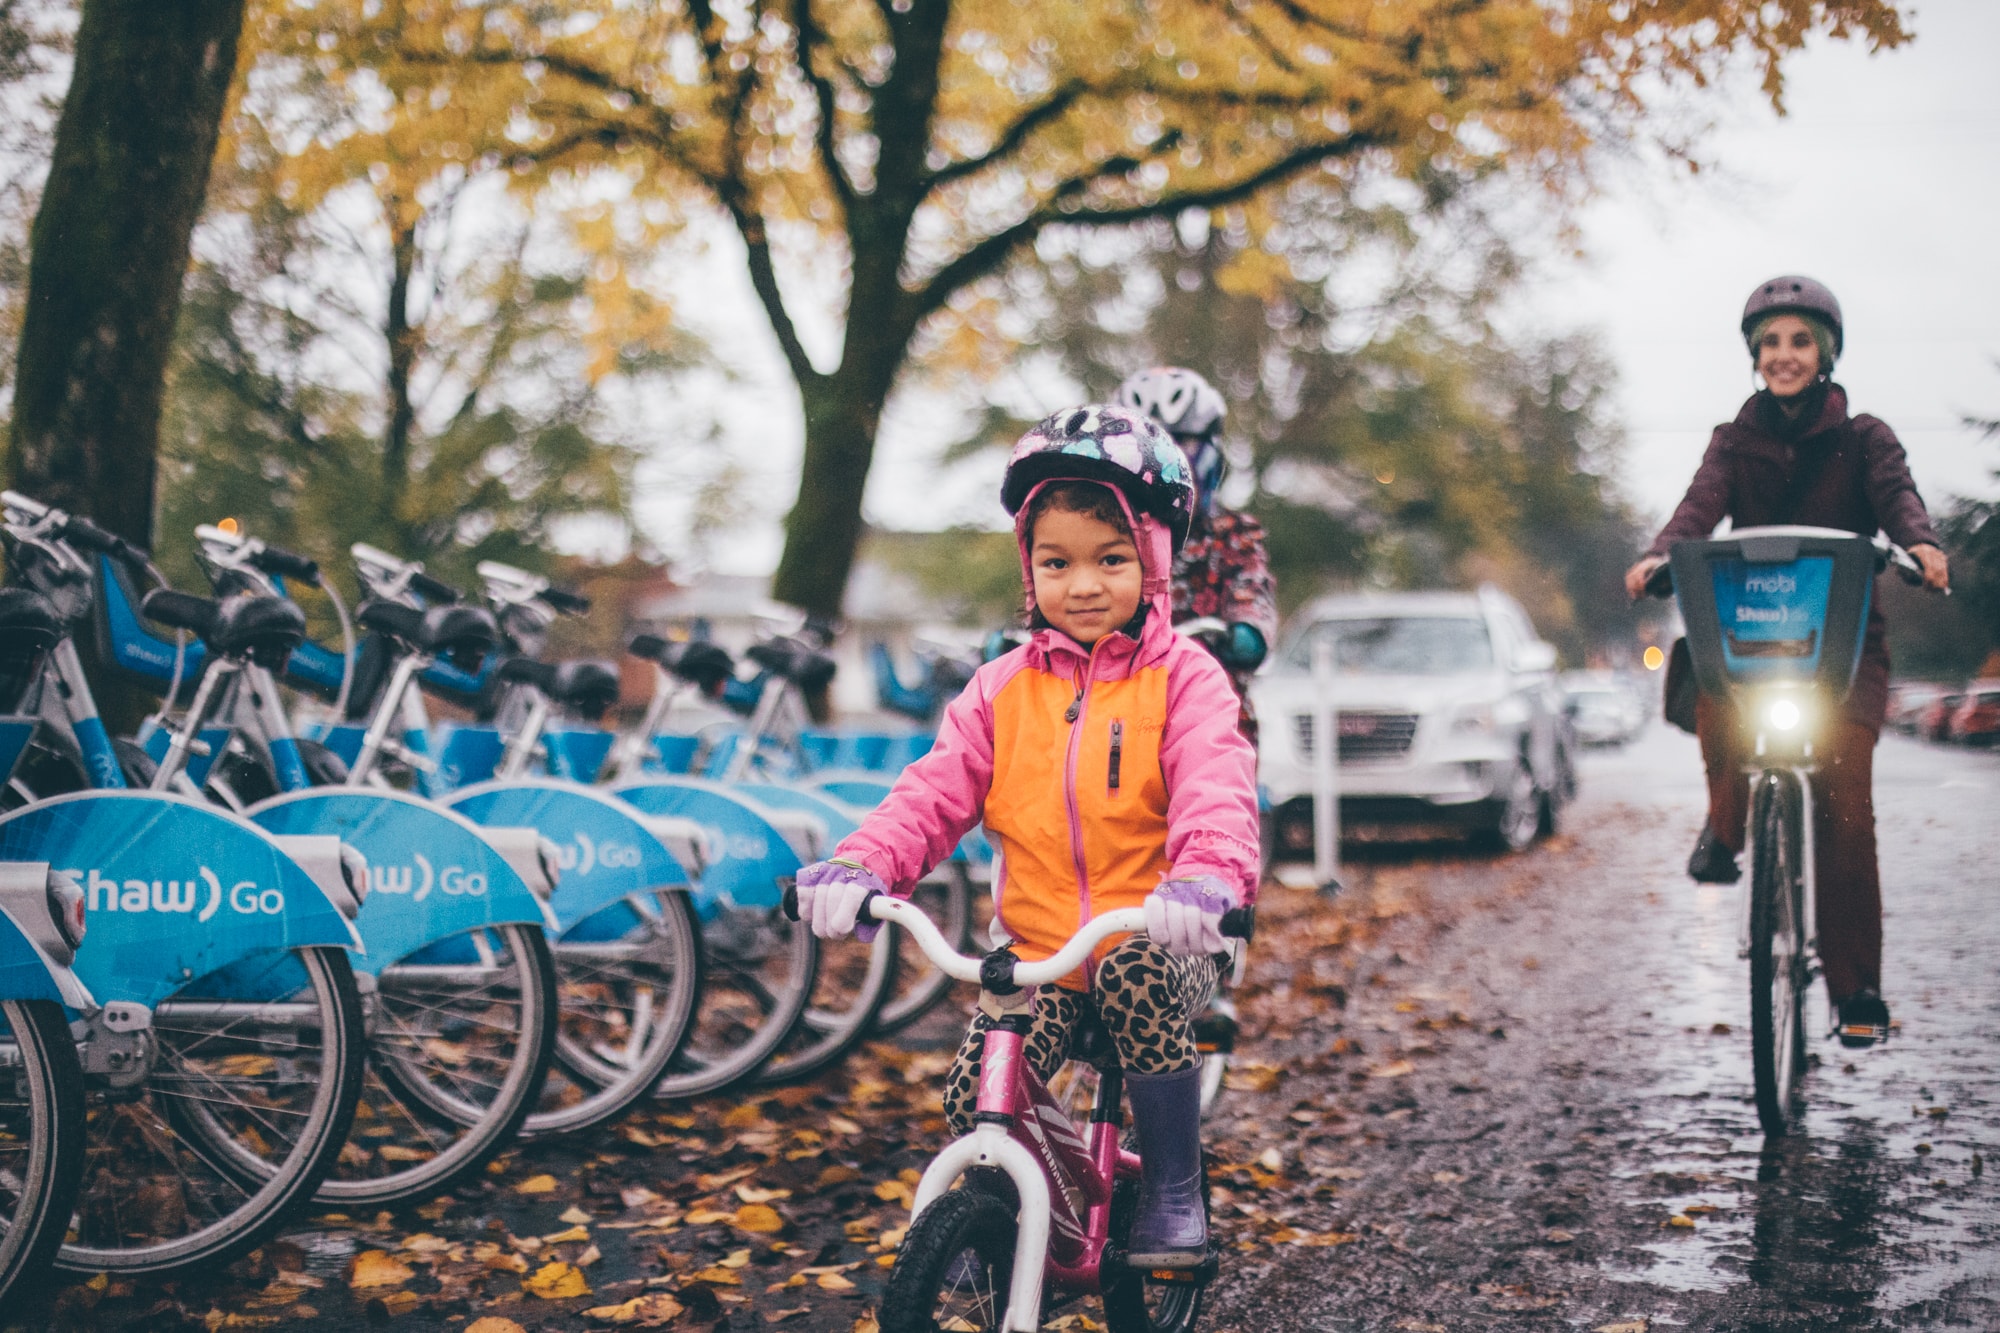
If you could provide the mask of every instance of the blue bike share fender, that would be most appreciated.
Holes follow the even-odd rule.
[[[478,784],[445,797],[445,805],[479,825],[532,827],[558,846],[560,874],[551,902],[559,929],[565,932],[632,895],[664,888],[693,887],[694,879],[635,810],[603,791],[556,779],[525,778]]]
[[[703,779],[692,778],[646,779],[613,789],[617,796],[647,814],[691,819],[703,828],[705,862],[697,904],[705,920],[718,907],[775,908],[782,900],[783,880],[796,876],[802,860],[773,823],[767,810],[734,788]]]
[[[439,941],[484,927],[511,924],[554,927],[543,903],[471,820],[406,793],[344,788],[322,788],[278,795],[250,809],[250,819],[273,834],[331,834],[358,850],[369,866],[369,892],[355,923],[368,952],[355,966],[374,974]]]
[[[362,947],[361,939],[315,881],[252,822],[203,803],[164,792],[98,791],[57,796],[0,817],[0,859],[45,861],[73,877],[86,891],[89,934],[72,970],[98,1001],[153,1005],[195,980],[254,955],[306,946]]]
[[[833,771],[814,775],[810,780],[811,786],[847,805],[865,810],[879,805],[892,789],[893,782],[874,772]],[[976,826],[962,838],[948,859],[977,865],[988,865],[993,857],[992,847],[982,827]]]

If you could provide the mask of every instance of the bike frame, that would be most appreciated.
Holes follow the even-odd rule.
[[[1032,1020],[1031,987],[1055,982],[1085,964],[1096,946],[1114,935],[1144,932],[1145,910],[1131,907],[1097,916],[1048,961],[1013,964],[1009,992],[992,989],[997,974],[984,960],[957,954],[922,910],[900,899],[870,898],[865,916],[909,929],[932,961],[954,978],[981,983],[981,1006],[999,1019],[985,1036],[973,1131],[946,1146],[923,1173],[912,1203],[912,1219],[943,1194],[969,1166],[1003,1169],[1017,1190],[1020,1206],[1006,1327],[1012,1333],[1032,1333],[1039,1328],[1043,1286],[1101,1292],[1115,1179],[1138,1174],[1141,1159],[1118,1145],[1122,1077],[1116,1069],[1103,1070],[1087,1130],[1079,1131],[1024,1058],[1024,1044]]]

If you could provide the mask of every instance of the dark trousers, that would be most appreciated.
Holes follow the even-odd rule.
[[[1878,732],[1844,714],[1837,717],[1815,747],[1817,769],[1811,780],[1814,801],[1818,948],[1829,993],[1836,1004],[1863,987],[1879,989],[1882,941],[1881,903],[1872,794],[1872,757]],[[1745,845],[1748,805],[1744,744],[1732,704],[1703,695],[1698,703],[1697,722],[1709,792],[1709,825],[1721,842],[1740,853]]]

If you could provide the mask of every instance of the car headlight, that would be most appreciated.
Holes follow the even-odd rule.
[[[1494,707],[1487,702],[1460,706],[1451,728],[1456,733],[1468,733],[1487,734],[1495,730],[1496,716]]]

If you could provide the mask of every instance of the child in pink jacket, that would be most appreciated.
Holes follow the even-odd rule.
[[[890,794],[828,861],[804,868],[798,880],[802,914],[822,938],[849,934],[868,891],[905,894],[982,822],[996,849],[994,889],[997,922],[1023,960],[1047,958],[1098,913],[1143,905],[1149,930],[1105,945],[1088,968],[1037,995],[1027,1055],[1045,1080],[1062,1064],[1078,1020],[1091,1007],[1117,1044],[1144,1164],[1129,1257],[1139,1267],[1191,1267],[1207,1255],[1199,1138],[1199,1059],[1190,1027],[1218,981],[1222,912],[1254,900],[1259,860],[1253,747],[1238,733],[1235,691],[1213,656],[1171,629],[1170,583],[1174,553],[1187,534],[1196,495],[1184,456],[1161,427],[1129,409],[1094,404],[1053,414],[1015,445],[1001,497],[1016,522],[1033,633],[1029,643],[984,666],[944,714],[934,749],[904,771]],[[954,1133],[969,1131],[987,1016],[979,1015],[961,1047],[943,1098]]]

